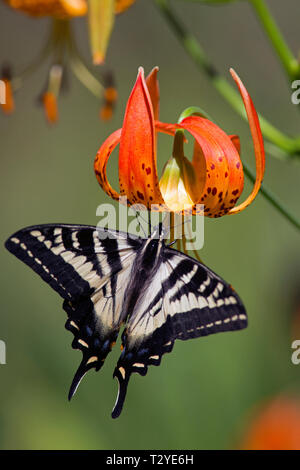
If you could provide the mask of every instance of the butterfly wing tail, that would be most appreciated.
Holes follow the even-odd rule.
[[[114,372],[113,377],[116,377],[118,381],[118,395],[111,415],[114,419],[120,416],[124,403],[126,396],[128,384],[130,378],[131,372],[130,372],[123,367],[121,366],[116,368]]]
[[[81,381],[85,375],[91,368],[96,367],[91,363],[92,364],[87,364],[85,358],[80,364],[75,374],[70,387],[68,395],[68,400],[70,401],[76,392],[79,385]]]

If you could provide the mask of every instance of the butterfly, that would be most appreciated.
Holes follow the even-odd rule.
[[[100,370],[106,358],[116,341],[120,330],[123,326],[121,352],[113,375],[118,381],[118,394],[112,414],[113,419],[118,417],[122,411],[130,375],[135,372],[145,376],[149,365],[159,365],[163,354],[171,352],[176,339],[186,340],[220,332],[244,329],[247,325],[247,315],[241,300],[231,286],[206,266],[185,254],[170,247],[164,240],[164,227],[160,223],[147,239],[123,232],[91,226],[56,224],[47,224],[25,228],[17,232],[7,240],[5,246],[13,254],[30,267],[64,299],[63,307],[68,317],[65,327],[75,335],[71,346],[82,351],[82,360],[74,376],[69,393],[69,400],[74,394],[83,376],[91,369]]]

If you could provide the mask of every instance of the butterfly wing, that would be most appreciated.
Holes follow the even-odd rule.
[[[51,224],[29,227],[21,230],[10,237],[7,241],[5,246],[12,253],[31,268],[64,299],[63,307],[69,316],[65,326],[75,335],[71,346],[75,349],[81,349],[83,356],[82,361],[74,377],[69,394],[69,399],[74,394],[80,381],[87,371],[92,368],[99,370],[117,337],[123,319],[122,304],[124,291],[131,273],[132,264],[141,243],[140,239],[123,233],[89,226],[73,225],[60,225]]]
[[[134,310],[130,316],[127,326],[122,335],[123,350],[114,373],[119,383],[119,392],[112,415],[115,419],[121,413],[130,376],[133,371],[145,376],[149,365],[159,365],[163,354],[171,351],[176,339],[185,340],[224,331],[232,331],[247,327],[247,318],[245,309],[240,299],[231,286],[207,267],[186,255],[175,250],[165,247],[162,254],[160,265],[143,296],[137,303]]]

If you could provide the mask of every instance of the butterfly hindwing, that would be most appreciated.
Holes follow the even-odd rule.
[[[139,238],[129,237],[121,232],[107,231],[94,227],[87,226],[50,224],[26,228],[12,235],[6,242],[6,248],[31,268],[64,299],[63,307],[69,316],[65,327],[75,335],[71,347],[81,350],[83,355],[82,361],[74,377],[69,394],[69,399],[74,394],[79,383],[84,374],[91,368],[99,370],[116,339],[122,322],[122,299],[135,255],[140,246]]]
[[[247,318],[244,306],[231,286],[205,266],[186,255],[165,246],[162,254],[160,264],[155,276],[137,304],[128,321],[127,327],[122,336],[123,350],[114,373],[119,383],[119,393],[112,416],[117,417],[121,412],[130,376],[133,371],[145,376],[149,365],[159,365],[163,354],[171,351],[176,339],[185,340],[224,331],[229,331],[241,329],[247,327]]]

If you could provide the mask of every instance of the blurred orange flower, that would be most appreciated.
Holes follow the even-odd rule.
[[[4,69],[3,71],[2,69],[2,81],[4,85],[4,99],[1,103],[0,105],[2,109],[5,114],[11,114],[14,110],[15,105],[14,102],[13,91],[12,93],[11,77],[9,71]]]
[[[7,3],[13,8],[33,16],[54,16],[58,18],[62,18],[85,15],[87,12],[87,4],[86,0],[3,0]]]
[[[263,141],[256,111],[247,90],[235,72],[230,71],[238,87],[245,105],[253,140],[256,160],[256,181],[251,193],[244,202],[236,207],[236,203],[242,193],[244,180],[243,169],[239,153],[240,149],[239,137],[228,135],[219,127],[210,120],[198,115],[188,115],[179,120],[178,124],[169,124],[158,121],[159,107],[159,91],[157,77],[158,68],[154,68],[145,81],[144,72],[140,67],[137,79],[128,101],[122,128],[114,132],[100,147],[95,160],[95,173],[100,185],[109,196],[117,200],[122,196],[126,196],[129,204],[141,203],[149,209],[166,210],[174,212],[190,209],[193,214],[197,213],[199,204],[204,205],[204,216],[215,217],[237,213],[246,208],[255,199],[264,175],[265,159]],[[172,157],[168,160],[160,180],[158,178],[156,159],[156,137],[157,132],[175,135]],[[119,171],[120,193],[113,189],[107,179],[106,168],[109,157],[119,143]],[[194,139],[194,155],[191,163],[184,155],[184,131],[188,131]],[[161,208],[153,206],[160,204]]]
[[[256,414],[243,440],[241,448],[244,450],[300,450],[300,401],[288,396],[282,395],[265,404]]]
[[[58,118],[57,103],[58,97],[65,82],[65,72],[68,64],[76,76],[86,88],[102,101],[102,105],[99,115],[101,119],[107,120],[112,117],[117,97],[114,78],[111,72],[100,69],[97,73],[97,78],[91,72],[89,68],[84,62],[78,50],[71,27],[70,20],[74,17],[88,15],[91,46],[94,62],[100,65],[104,60],[114,21],[115,14],[121,13],[129,8],[136,0],[92,0],[88,2],[84,0],[4,0],[10,7],[35,17],[50,16],[52,20],[52,28],[47,42],[38,59],[27,67],[20,75],[12,76],[11,80],[7,82],[7,90],[10,99],[6,103],[14,104],[13,93],[19,89],[25,77],[31,74],[43,61],[51,56],[52,66],[49,72],[46,88],[41,93],[41,102],[44,107],[46,116],[49,123],[55,123]],[[14,107],[1,105],[3,111],[7,114],[12,111]],[[52,73],[52,71],[60,69],[60,73]],[[2,80],[6,79],[3,74]]]

